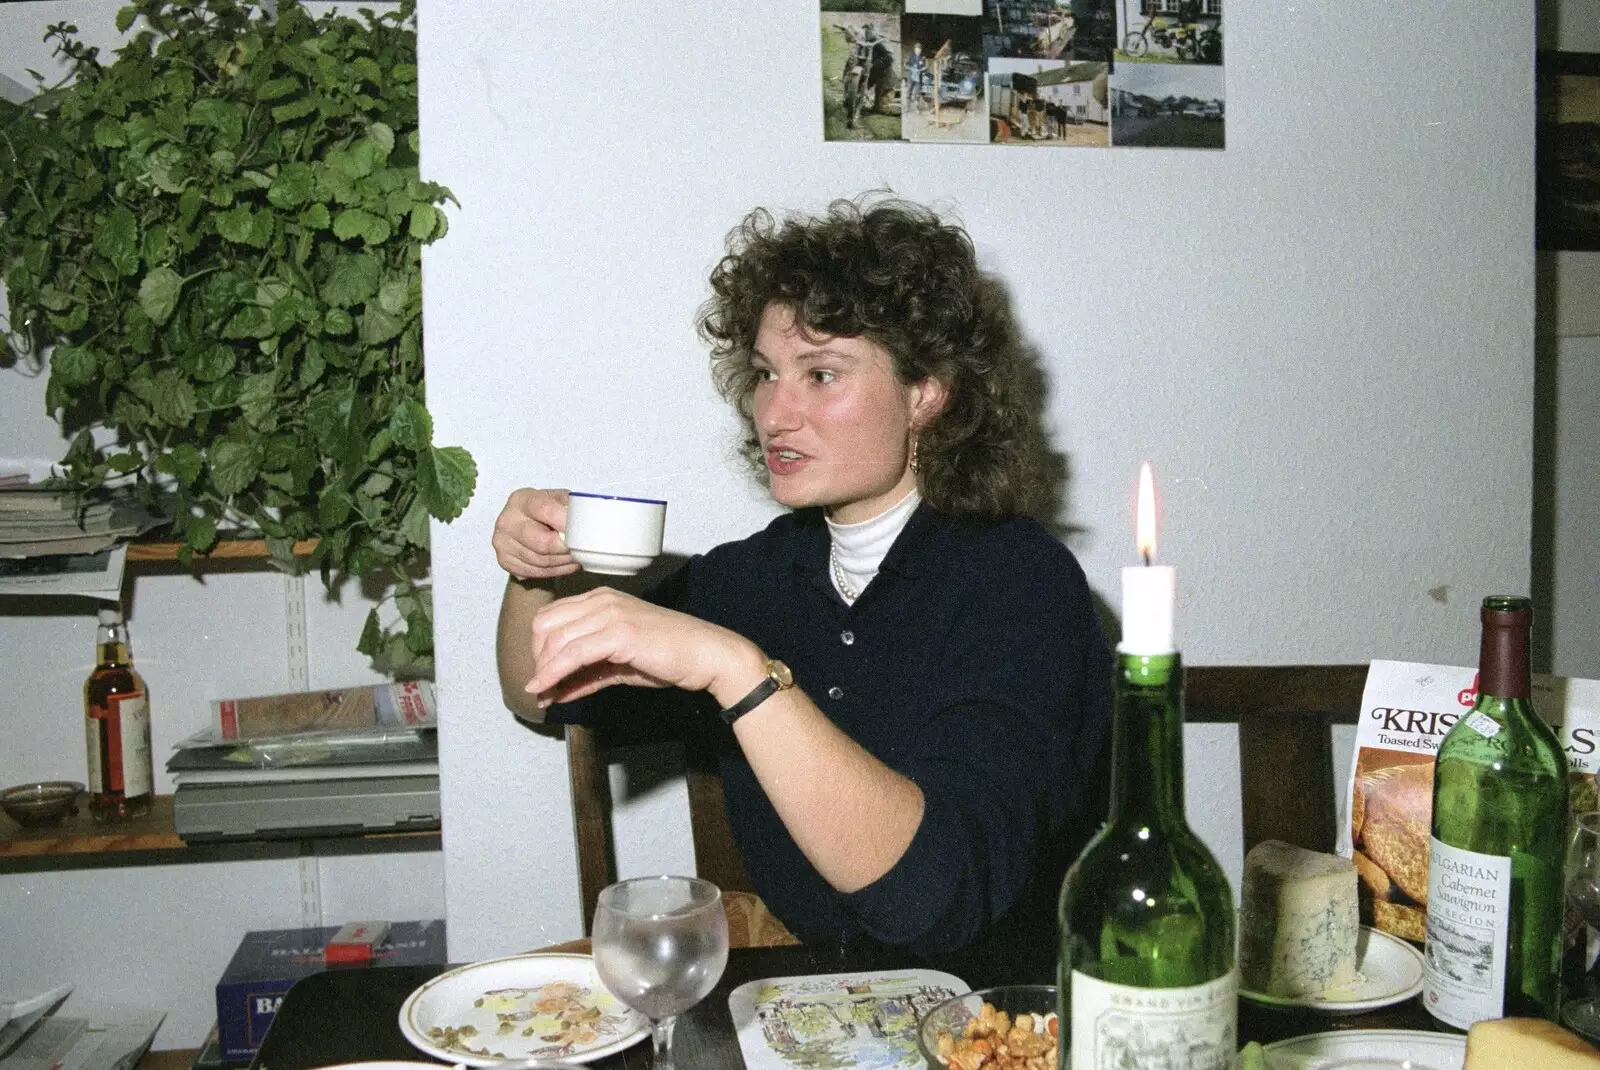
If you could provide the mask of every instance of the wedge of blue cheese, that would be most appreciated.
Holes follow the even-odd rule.
[[[1242,987],[1249,991],[1281,998],[1317,997],[1352,984],[1357,980],[1357,948],[1359,925],[1356,870],[1349,860],[1333,855],[1310,851],[1281,841],[1262,841],[1246,855],[1243,881],[1239,964]]]

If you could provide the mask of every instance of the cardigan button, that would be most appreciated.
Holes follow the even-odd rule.
[[[855,637],[852,631],[846,629],[840,636],[842,643],[846,645],[851,645],[855,642]]]
[[[827,693],[830,698],[836,700],[842,699],[844,695],[843,689],[837,686],[834,686],[829,689]]]

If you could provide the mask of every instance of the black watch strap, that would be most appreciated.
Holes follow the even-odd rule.
[[[738,719],[755,708],[776,692],[793,686],[793,677],[787,666],[782,662],[772,658],[766,662],[767,676],[735,704],[720,711],[720,717],[730,726]]]

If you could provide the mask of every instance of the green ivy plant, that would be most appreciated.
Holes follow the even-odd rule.
[[[460,514],[476,486],[476,465],[464,448],[435,446],[424,398],[419,264],[421,246],[445,234],[447,189],[419,178],[414,0],[389,13],[312,17],[296,0],[280,0],[274,12],[236,0],[136,0],[116,14],[118,31],[137,30],[107,64],[64,23],[47,31],[71,74],[20,108],[0,103],[0,265],[9,299],[8,346],[16,353],[50,351],[46,406],[72,440],[61,466],[70,482],[89,490],[128,480],[169,516],[185,564],[213,547],[221,527],[264,538],[275,560],[293,568],[295,540],[320,539],[311,560],[330,586],[350,576],[392,593],[399,623],[387,627],[371,612],[358,647],[390,671],[409,674],[432,667],[432,608],[426,583],[430,516],[447,522]]]

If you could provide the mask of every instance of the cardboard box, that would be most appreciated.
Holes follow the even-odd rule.
[[[329,969],[347,968],[325,962],[324,945],[340,930],[339,926],[320,928],[253,931],[246,934],[216,987],[217,1025],[221,1059],[231,1062],[251,1060],[258,1049],[285,993],[298,979]],[[445,924],[442,920],[394,923],[382,943],[372,951],[372,966],[440,964],[446,963]]]

